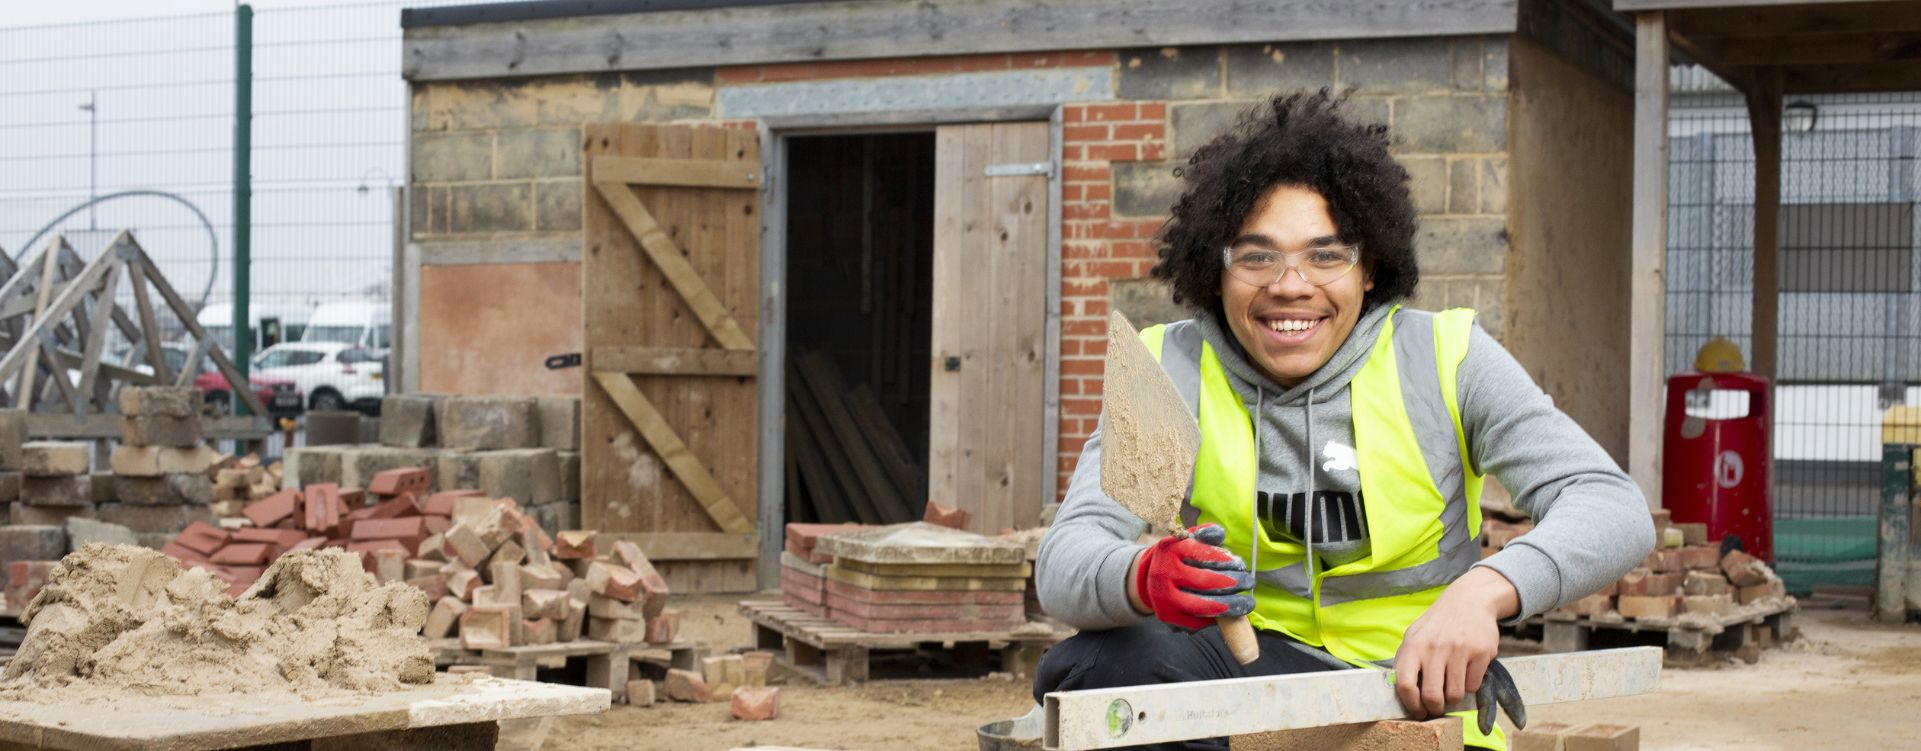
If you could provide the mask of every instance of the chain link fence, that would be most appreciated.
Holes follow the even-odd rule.
[[[1921,403],[1921,267],[1916,203],[1921,200],[1921,92],[1877,95],[1790,96],[1783,112],[1777,376],[1772,418],[1775,551],[1783,577],[1798,591],[1818,584],[1871,585],[1875,550],[1874,513],[1879,500],[1880,418],[1887,405]],[[1692,368],[1696,352],[1709,339],[1725,336],[1752,354],[1754,152],[1741,95],[1697,69],[1680,69],[1675,77],[1670,119],[1670,186],[1666,357],[1670,374]],[[1700,405],[1704,413],[1725,417],[1745,404]]]

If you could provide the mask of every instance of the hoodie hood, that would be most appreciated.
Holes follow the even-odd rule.
[[[1252,412],[1257,401],[1269,406],[1301,406],[1312,392],[1316,403],[1323,403],[1343,395],[1348,383],[1363,367],[1393,307],[1382,303],[1363,314],[1345,340],[1326,363],[1293,388],[1283,388],[1254,365],[1217,310],[1195,318],[1205,340],[1209,344],[1227,372],[1236,391]]]

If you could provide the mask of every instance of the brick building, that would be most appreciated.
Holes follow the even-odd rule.
[[[782,402],[783,356],[820,350],[853,384],[869,384],[939,500],[971,508],[984,531],[1033,524],[1044,502],[1057,496],[1099,414],[1105,315],[1116,306],[1144,323],[1181,316],[1147,275],[1155,260],[1151,238],[1180,189],[1172,171],[1243,109],[1281,90],[1352,87],[1351,115],[1389,124],[1421,210],[1419,307],[1472,306],[1553,396],[1622,461],[1627,454],[1626,398],[1633,28],[1599,1],[1519,0],[1433,4],[1069,0],[1040,9],[1014,0],[629,2],[511,4],[411,10],[404,16],[406,68],[411,85],[411,241],[404,269],[400,346],[407,390],[557,394],[598,388],[578,371],[543,369],[542,356],[582,350],[584,228],[584,140],[595,123],[653,123],[752,130],[760,150],[759,304],[732,313],[757,324],[762,358],[753,492],[761,519],[782,513]],[[993,224],[1024,258],[1015,270],[969,266],[962,235]],[[1022,225],[1007,202],[964,203],[962,179],[1031,180],[1019,213],[1039,212],[1045,222]],[[968,423],[998,394],[1025,415],[1020,423]],[[956,319],[999,333],[1016,345],[961,344]],[[1031,124],[1040,135],[963,130],[982,123]],[[951,373],[996,372],[999,385],[958,385]],[[1039,159],[1013,155],[1021,138],[1038,138]]]

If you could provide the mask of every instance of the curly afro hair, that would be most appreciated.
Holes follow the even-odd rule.
[[[1340,110],[1348,96],[1324,90],[1281,95],[1242,113],[1235,126],[1198,150],[1185,166],[1174,171],[1186,188],[1157,237],[1159,261],[1152,275],[1169,282],[1175,301],[1205,314],[1219,311],[1222,268],[1220,253],[1234,239],[1260,199],[1272,186],[1295,185],[1313,189],[1326,200],[1331,218],[1343,240],[1361,245],[1362,265],[1374,285],[1364,298],[1364,311],[1411,296],[1420,278],[1412,244],[1418,220],[1410,193],[1408,172],[1390,156],[1387,126],[1343,120]]]

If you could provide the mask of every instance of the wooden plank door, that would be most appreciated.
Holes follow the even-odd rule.
[[[606,537],[636,540],[676,590],[718,592],[755,590],[757,495],[757,405],[760,153],[755,131],[712,127],[599,124],[584,128],[583,367],[582,522]]]
[[[991,534],[1003,528],[1036,525],[1044,489],[1053,481],[1043,477],[1044,397],[1048,196],[1048,175],[1019,167],[1052,161],[1047,122],[947,125],[937,129],[929,470],[929,500],[970,510],[973,530]]]

